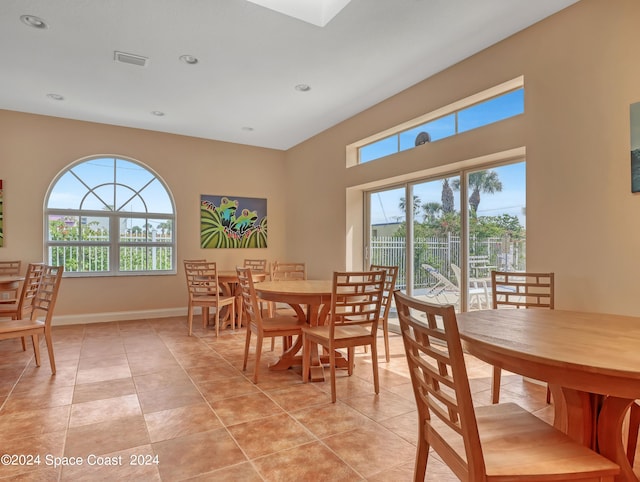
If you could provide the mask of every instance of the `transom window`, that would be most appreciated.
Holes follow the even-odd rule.
[[[45,245],[48,262],[55,265],[64,265],[66,274],[79,276],[148,274],[175,273],[175,212],[172,197],[164,182],[148,168],[136,161],[115,157],[100,156],[79,161],[61,172],[52,184],[45,201]]]
[[[465,98],[427,114],[364,139],[347,147],[347,165],[350,166],[364,163],[446,138],[524,113],[524,78],[520,77]]]

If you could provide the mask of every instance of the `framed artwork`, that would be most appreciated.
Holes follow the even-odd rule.
[[[3,182],[4,181],[0,180],[0,247],[3,247],[4,243],[4,238],[3,215],[4,217],[3,210]]]
[[[231,196],[209,195],[201,195],[200,210],[200,220],[201,248],[267,248],[267,200],[260,198],[251,198]]]
[[[640,192],[640,102],[638,102],[630,105],[630,123],[631,165],[631,189],[633,193]]]

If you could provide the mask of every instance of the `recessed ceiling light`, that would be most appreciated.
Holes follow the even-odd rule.
[[[64,97],[62,95],[53,93],[46,94],[48,98],[58,101],[60,101],[64,100]]]
[[[151,114],[155,116],[161,117],[165,115],[165,113],[161,111],[151,111]]]
[[[179,56],[181,57],[178,59],[187,64],[193,65],[198,63],[199,61],[197,58],[191,55],[185,55],[187,54]]]
[[[249,126],[246,126],[242,127],[242,130],[245,131],[250,132],[254,131],[254,128]]]
[[[40,29],[44,29],[49,28],[45,21],[40,18],[36,16],[30,15],[23,15],[19,18],[23,23],[31,27]]]
[[[295,90],[302,92],[307,92],[311,90],[311,88],[309,85],[305,84],[299,84],[295,86]]]

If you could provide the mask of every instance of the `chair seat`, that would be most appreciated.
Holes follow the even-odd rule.
[[[271,318],[265,318],[262,320],[263,324],[263,331],[266,333],[271,333],[276,332],[283,335],[294,334],[299,334],[301,329],[305,324],[305,322],[291,316],[276,316]]]
[[[216,296],[196,296],[198,295],[192,297],[192,302],[199,305],[202,304],[217,304],[219,299],[220,305],[230,304],[235,302],[235,296],[221,296],[218,298]]]
[[[337,347],[339,344],[340,340],[363,338],[371,338],[372,336],[371,329],[357,325],[348,325],[346,326],[336,326],[334,336]],[[327,325],[320,325],[322,326],[308,327],[304,327],[303,330],[307,335],[313,339],[329,340],[330,336],[330,327]]]
[[[616,473],[618,469],[617,465],[586,447],[575,443],[566,435],[513,402],[479,407],[475,409],[477,424],[486,468],[487,480],[516,477],[518,481],[537,480],[544,475],[544,480],[550,480],[548,476],[556,474],[558,478],[552,480],[572,480],[571,474],[580,474],[575,477],[583,481],[586,473],[592,471],[595,477],[607,473]],[[451,440],[453,446],[460,445],[462,439],[458,437]],[[464,447],[459,446],[459,453],[464,454]],[[437,426],[436,430],[442,435],[443,431]],[[435,425],[445,425],[441,422]]]
[[[45,325],[44,321],[36,320],[8,320],[0,322],[0,336],[4,334],[12,333],[20,331],[43,329]]]

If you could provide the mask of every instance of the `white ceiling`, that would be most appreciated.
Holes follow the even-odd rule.
[[[569,0],[352,0],[323,28],[242,0],[0,0],[0,109],[25,112],[139,128],[279,149],[289,148],[577,1]],[[114,62],[114,50],[149,58],[146,67]],[[19,20],[25,14],[41,17],[49,26],[45,29],[30,28]],[[189,66],[178,59],[183,54],[194,55],[200,62]],[[297,84],[308,84],[312,89],[305,93],[294,89]],[[59,102],[46,96],[52,92],[65,98]],[[152,110],[164,112],[162,118],[151,114]]]

